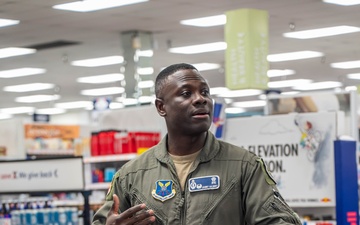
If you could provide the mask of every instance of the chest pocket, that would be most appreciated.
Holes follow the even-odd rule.
[[[136,189],[134,188],[131,192],[131,204],[133,205],[142,204],[142,203],[146,204],[146,208],[154,210],[154,213],[156,217],[156,225],[166,225],[167,223],[166,221],[168,220],[166,215],[163,212],[163,207],[157,205],[153,203],[153,201],[148,200],[143,194]]]
[[[228,219],[221,221],[224,217],[217,215],[238,215],[242,214],[242,210],[240,207],[240,201],[235,203],[232,199],[240,199],[241,197],[240,195],[241,191],[237,185],[238,184],[238,180],[235,176],[231,181],[225,184],[219,191],[215,196],[207,205],[204,209],[202,213],[202,222],[203,220],[205,225],[207,220],[212,220],[210,221],[219,220],[219,224],[231,224],[233,223],[228,223]],[[240,221],[236,218],[234,218],[234,221]],[[209,191],[207,195],[211,194]],[[230,212],[235,212],[233,214]]]

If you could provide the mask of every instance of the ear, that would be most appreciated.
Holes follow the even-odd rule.
[[[162,99],[156,98],[155,101],[155,105],[159,115],[163,117],[166,116],[166,112],[164,108],[164,103]]]

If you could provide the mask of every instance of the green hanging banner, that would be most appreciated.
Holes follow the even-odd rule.
[[[227,45],[225,57],[226,81],[226,87],[232,90],[243,89],[267,89],[268,77],[267,78],[268,63],[267,59],[268,51],[268,29],[268,14],[266,11],[253,9],[240,9],[226,12],[226,16],[227,20],[225,28],[225,38]]]

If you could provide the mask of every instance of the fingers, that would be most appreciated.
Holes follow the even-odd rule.
[[[145,204],[141,204],[130,208],[119,215],[116,221],[120,223],[122,222],[125,224],[129,224],[146,225],[155,222],[154,210],[144,210],[146,206]]]
[[[120,201],[119,200],[118,196],[115,194],[113,194],[113,203],[111,208],[111,212],[114,214],[118,214],[119,210]]]

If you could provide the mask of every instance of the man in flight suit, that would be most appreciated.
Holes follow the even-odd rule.
[[[129,224],[144,225],[148,224],[165,225],[240,225],[301,224],[297,215],[286,203],[279,193],[275,182],[267,170],[261,158],[244,149],[216,139],[209,129],[212,122],[213,110],[213,102],[209,92],[209,85],[196,68],[189,64],[182,63],[171,65],[160,72],[156,79],[155,86],[156,99],[155,103],[158,114],[165,119],[168,133],[161,142],[133,160],[124,165],[115,175],[103,206],[95,213],[92,225],[118,225]]]

